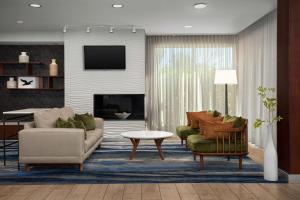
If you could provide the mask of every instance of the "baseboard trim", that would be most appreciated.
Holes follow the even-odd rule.
[[[300,174],[289,174],[288,177],[288,182],[291,183],[300,183]]]
[[[288,183],[300,183],[300,174],[289,174],[286,172],[280,169],[279,170],[279,174],[280,172],[281,176],[284,176],[288,181]]]

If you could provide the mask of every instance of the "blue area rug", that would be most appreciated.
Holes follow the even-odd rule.
[[[165,157],[164,161],[160,160],[155,145],[150,143],[139,145],[135,160],[129,161],[128,158],[132,147],[130,143],[122,142],[117,143],[103,142],[101,149],[97,150],[88,158],[84,164],[84,171],[82,174],[77,167],[35,167],[29,172],[24,172],[24,166],[21,165],[21,171],[17,170],[16,156],[15,151],[9,151],[7,166],[0,165],[0,184],[37,183],[41,184],[45,183],[49,184],[54,183],[145,183],[184,183],[215,182],[236,182],[249,183],[266,182],[263,178],[263,168],[246,156],[243,160],[243,170],[239,172],[238,165],[238,159],[233,157],[229,162],[226,157],[204,157],[205,169],[200,171],[199,161],[194,161],[191,152],[177,143],[167,141],[162,146]],[[286,182],[286,180],[281,176],[278,182]]]

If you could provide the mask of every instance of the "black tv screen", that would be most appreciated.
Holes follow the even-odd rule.
[[[126,67],[126,63],[125,46],[84,46],[84,63],[85,69],[125,69]]]

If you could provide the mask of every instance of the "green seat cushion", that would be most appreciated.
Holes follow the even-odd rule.
[[[86,130],[88,131],[91,130],[95,130],[96,126],[96,125],[93,115],[87,113],[85,114],[75,114],[74,119],[74,120],[78,121],[82,121],[84,125]]]
[[[189,126],[178,126],[177,128],[176,126],[176,131],[177,135],[181,138],[186,138],[191,135],[198,134],[199,134],[199,129],[193,129]]]
[[[56,122],[56,128],[75,128],[75,124],[73,122],[67,121],[61,118],[58,118]]]
[[[187,140],[187,144],[190,149],[194,152],[205,153],[217,153],[217,143],[216,140],[212,140],[204,139],[206,138],[202,135],[198,135],[192,135],[188,136]],[[224,144],[225,153],[228,153],[229,149],[229,145],[228,140],[225,140],[225,146]],[[230,147],[230,151],[233,153],[235,150],[234,140],[232,140],[231,143]],[[223,148],[222,141],[220,141],[219,144],[219,150],[218,152],[221,153],[223,152]],[[237,152],[240,152],[241,146],[241,145],[240,141],[237,141]],[[243,145],[242,148],[243,152],[247,151],[247,145]]]

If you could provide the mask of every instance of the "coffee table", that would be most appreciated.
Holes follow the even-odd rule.
[[[162,143],[164,139],[168,138],[173,136],[173,133],[169,132],[159,131],[142,130],[140,130],[142,131],[133,131],[125,132],[121,134],[124,138],[127,138],[131,140],[133,146],[132,151],[129,158],[131,160],[135,157],[136,151],[139,144],[140,140],[154,140],[155,143],[160,157],[163,161],[164,160],[164,156],[161,147]]]

